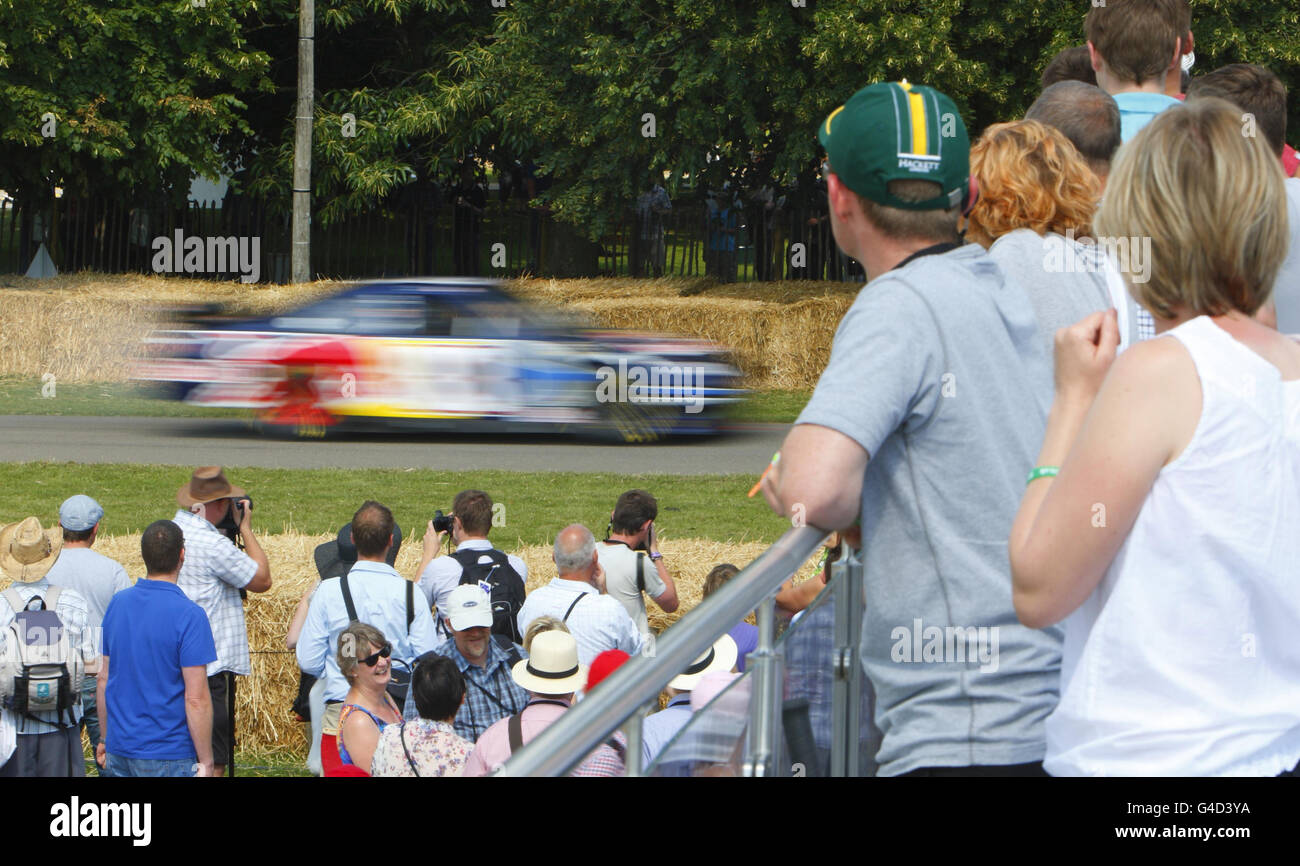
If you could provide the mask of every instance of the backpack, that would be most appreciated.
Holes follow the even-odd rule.
[[[16,714],[38,721],[43,721],[33,715],[38,712],[52,712],[61,720],[52,723],[61,728],[74,726],[72,708],[80,703],[84,669],[80,653],[73,650],[68,633],[56,611],[60,587],[51,587],[44,597],[34,596],[32,600],[40,603],[39,609],[30,610],[18,592],[11,587],[2,594],[16,615],[7,629],[5,651],[0,661],[0,704]],[[61,721],[64,712],[68,715],[66,724]]]
[[[505,636],[515,643],[522,643],[523,637],[518,628],[517,615],[522,606],[525,596],[525,586],[522,578],[510,564],[506,554],[498,550],[464,549],[451,555],[463,566],[459,584],[486,583],[491,586],[490,597],[493,613],[492,634]],[[492,562],[480,564],[477,559],[484,556],[490,557]]]

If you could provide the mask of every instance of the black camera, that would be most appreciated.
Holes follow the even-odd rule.
[[[439,533],[444,532],[451,532],[453,517],[445,514],[440,510],[436,510],[432,522],[434,531]]]
[[[231,499],[231,504],[226,514],[215,528],[242,549],[239,528],[239,524],[242,518],[242,514],[236,510],[241,509],[253,510],[252,498],[245,496]]]

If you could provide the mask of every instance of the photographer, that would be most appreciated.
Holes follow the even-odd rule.
[[[502,595],[517,596],[518,603],[522,603],[528,570],[522,559],[495,549],[487,538],[492,525],[493,503],[488,493],[477,490],[463,490],[454,497],[449,525],[431,522],[423,541],[423,559],[417,572],[419,585],[432,605],[439,609],[438,625],[441,633],[446,634],[443,624],[451,592],[462,583],[485,582],[502,585],[491,593],[494,610],[493,634],[505,634],[518,644],[522,639],[514,624],[519,609],[514,600],[504,601]],[[449,532],[457,548],[454,554],[440,557],[444,537]],[[503,604],[510,604],[511,610],[497,610]]]
[[[215,776],[221,776],[233,759],[235,676],[251,674],[251,667],[241,590],[262,594],[271,588],[270,568],[265,553],[251,531],[252,503],[243,490],[230,484],[219,466],[197,468],[188,483],[180,488],[176,497],[180,507],[173,520],[183,531],[186,555],[176,583],[185,595],[201,607],[208,619],[217,650],[217,660],[206,666],[213,710],[212,744]],[[244,550],[236,546],[235,539],[241,540]]]
[[[643,636],[649,631],[643,592],[647,593],[665,613],[675,612],[679,604],[676,586],[664,563],[658,548],[654,525],[657,514],[657,501],[648,491],[635,489],[622,493],[611,515],[608,537],[596,546],[601,566],[605,570],[606,592],[622,604]]]

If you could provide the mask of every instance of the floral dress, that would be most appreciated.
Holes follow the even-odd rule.
[[[445,722],[417,719],[386,726],[382,732],[372,760],[371,775],[379,777],[426,777],[459,776],[474,745],[456,734],[453,725]]]

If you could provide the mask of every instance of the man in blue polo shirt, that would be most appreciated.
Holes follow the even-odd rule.
[[[98,686],[98,702],[102,737],[95,758],[107,776],[192,776],[197,759],[199,776],[213,774],[212,707],[205,668],[218,657],[211,629],[204,611],[175,584],[184,560],[184,534],[174,522],[160,519],[147,527],[140,543],[147,576],[114,596],[103,619],[103,654]]]
[[[1085,20],[1087,43],[1098,86],[1112,96],[1121,110],[1121,141],[1128,142],[1157,114],[1180,103],[1178,99],[1168,94],[1167,83],[1180,77],[1182,57],[1192,50],[1191,17],[1187,0],[1110,0],[1102,5],[1093,4]]]

